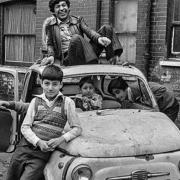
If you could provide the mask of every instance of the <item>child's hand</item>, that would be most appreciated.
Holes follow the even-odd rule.
[[[41,65],[42,66],[50,64],[53,64],[54,62],[54,57],[52,56],[48,57],[45,57],[43,60],[42,58]]]
[[[98,43],[102,45],[103,46],[107,47],[111,42],[111,40],[109,38],[105,37],[99,37],[98,39]]]
[[[1,109],[5,109],[9,107],[10,103],[9,105],[9,102],[5,101],[0,101],[0,107]]]
[[[37,146],[39,146],[41,150],[41,151],[45,152],[49,151],[53,151],[55,149],[52,149],[52,148],[48,146],[48,142],[43,140],[39,140],[37,143]]]
[[[60,136],[62,137],[52,139],[48,141],[48,145],[49,147],[54,149],[58,146],[62,144],[64,141],[65,143],[65,140],[63,136]]]

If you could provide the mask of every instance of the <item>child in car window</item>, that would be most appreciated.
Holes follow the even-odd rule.
[[[100,94],[95,93],[95,89],[93,81],[91,77],[92,76],[87,76],[83,78],[82,78],[79,83],[79,87],[80,87],[81,94],[77,94],[75,100],[76,107],[82,109],[84,111],[94,110],[101,109],[102,107],[102,98]]]

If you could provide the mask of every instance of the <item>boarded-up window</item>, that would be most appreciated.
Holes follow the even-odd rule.
[[[28,3],[20,4],[16,4],[6,5],[4,8],[4,35],[5,53],[4,51],[5,57],[5,62],[33,62],[34,60],[35,35],[35,4],[26,4]]]
[[[121,56],[121,60],[123,61],[127,61],[131,63],[135,63],[136,55],[136,43],[137,23],[137,0],[115,0],[114,5],[115,12],[114,19],[114,24],[115,30],[123,47],[123,52]]]

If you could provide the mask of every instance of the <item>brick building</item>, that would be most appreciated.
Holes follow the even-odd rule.
[[[178,92],[180,88],[179,82],[180,50],[179,38],[180,24],[180,0],[71,0],[71,14],[77,15],[81,15],[85,18],[88,25],[97,30],[102,24],[111,24],[114,28],[123,46],[124,51],[121,57],[121,61],[127,61],[133,63],[144,72],[147,77],[151,79],[152,72],[156,64],[160,62],[161,66],[157,71],[160,76],[162,81],[179,94]],[[41,36],[42,28],[42,24],[46,17],[51,15],[48,9],[48,0],[0,0],[0,64],[25,65],[30,65],[41,56],[41,48],[42,41]]]

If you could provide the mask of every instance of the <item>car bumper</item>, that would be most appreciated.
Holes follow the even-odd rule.
[[[72,173],[75,168],[82,164],[87,165],[91,169],[93,173],[92,180],[139,180],[137,179],[145,180],[149,179],[156,180],[180,180],[180,173],[178,168],[180,159],[180,152],[167,153],[151,156],[151,159],[146,159],[148,158],[143,156],[135,157],[127,157],[105,158],[87,158],[79,157],[63,156],[62,158],[62,153],[55,151],[45,169],[45,173],[46,179],[51,180],[60,180],[58,179],[66,180],[72,180]]]

